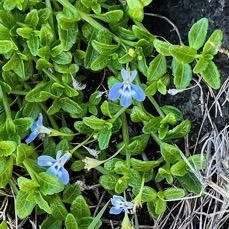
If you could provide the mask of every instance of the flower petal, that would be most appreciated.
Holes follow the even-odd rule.
[[[127,107],[130,106],[132,99],[131,93],[126,91],[127,92],[122,93],[120,103],[123,107]]]
[[[57,175],[64,185],[68,184],[69,182],[69,174],[67,170],[63,167],[58,171],[58,174]]]
[[[132,92],[131,90],[133,98],[137,100],[138,101],[144,101],[146,96],[145,97],[145,93],[141,87],[137,85],[131,84]]]
[[[59,160],[62,154],[62,150],[58,150],[56,156],[56,160]]]
[[[38,165],[41,166],[51,166],[57,161],[55,159],[50,156],[42,155],[43,156],[39,156],[38,159]]]
[[[37,121],[36,122],[37,126],[41,126],[43,122],[43,117],[42,113],[40,113]]]
[[[58,166],[56,163],[52,165],[46,172],[55,176],[57,176],[59,171],[58,170]]]
[[[109,212],[110,214],[114,214],[117,215],[121,213],[123,209],[124,208],[120,208],[112,207]]]
[[[115,195],[113,195],[113,198],[111,198],[112,205],[117,206],[117,204],[124,203],[125,201],[124,197]]]
[[[117,83],[113,85],[109,91],[108,97],[110,100],[114,100],[118,99],[122,92],[123,88],[123,83]]]
[[[135,70],[131,73],[130,82],[133,82],[134,78],[135,79],[137,75],[137,70]]]
[[[37,126],[37,131],[38,129],[39,133],[46,134],[50,134],[52,131],[48,128],[42,125],[38,127]]]
[[[37,131],[32,131],[34,132],[31,132],[30,136],[24,141],[28,144],[32,142],[38,135],[39,133]]]
[[[63,166],[71,156],[71,153],[68,152],[66,153],[60,158],[61,164]]]
[[[121,71],[121,75],[123,79],[123,81],[126,81],[127,80],[129,75],[131,75],[129,74],[131,73],[123,68]]]

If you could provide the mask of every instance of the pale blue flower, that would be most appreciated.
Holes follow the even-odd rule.
[[[110,100],[116,100],[121,96],[120,104],[125,107],[127,107],[131,104],[132,98],[132,97],[138,101],[144,101],[145,97],[145,94],[142,88],[139,86],[132,83],[136,76],[137,76],[137,72],[135,69],[130,75],[130,71],[123,69],[122,68],[121,73],[123,80],[123,82],[114,84],[111,88],[108,96]]]
[[[41,135],[42,137],[46,134],[50,134],[52,131],[48,128],[44,126],[43,126],[42,122],[43,124],[43,117],[41,113],[40,113],[37,121],[34,122],[31,128],[31,132],[32,131],[30,135],[30,136],[24,141],[28,144],[32,142],[38,135]]]
[[[46,172],[53,175],[58,177],[62,182],[64,184],[70,183],[69,182],[69,175],[68,171],[64,168],[64,165],[71,156],[71,155],[69,152],[65,153],[61,158],[62,152],[62,150],[58,150],[60,151],[57,151],[56,159],[55,159],[50,156],[43,155],[38,157],[38,165],[41,166],[50,166],[50,167]]]
[[[126,213],[130,213],[128,209],[132,209],[133,207],[133,203],[127,201],[121,196],[114,195],[112,199],[111,198],[111,202],[113,206],[110,210],[109,213],[112,214],[118,215],[119,214],[123,211]]]

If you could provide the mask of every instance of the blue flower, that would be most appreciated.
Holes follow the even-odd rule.
[[[125,213],[130,213],[128,209],[132,209],[133,207],[133,203],[129,202],[128,202],[121,196],[114,195],[112,199],[111,200],[113,206],[110,210],[109,213],[112,214],[118,215],[119,214],[123,211],[125,211]]]
[[[43,117],[41,113],[40,113],[37,121],[34,122],[31,128],[31,132],[32,131],[30,135],[30,136],[24,141],[28,144],[32,142],[38,135],[41,135],[42,137],[46,134],[50,134],[52,131],[48,128],[44,126],[43,126],[42,122],[43,124]]]
[[[110,100],[115,100],[119,98],[121,95],[121,99],[120,102],[122,106],[127,107],[131,104],[132,98],[132,97],[138,101],[144,101],[145,97],[145,94],[143,90],[140,86],[132,84],[133,81],[137,75],[137,71],[135,69],[130,75],[130,71],[123,69],[122,68],[121,73],[123,79],[123,83],[117,83],[111,87],[110,91],[108,96]]]
[[[69,152],[65,153],[61,158],[62,152],[62,150],[58,150],[60,151],[57,151],[56,159],[55,159],[50,156],[43,155],[38,157],[38,165],[41,166],[50,166],[50,167],[46,172],[53,175],[58,177],[62,182],[63,184],[67,184],[69,181],[69,175],[68,171],[64,168],[64,165],[71,156],[71,155]]]

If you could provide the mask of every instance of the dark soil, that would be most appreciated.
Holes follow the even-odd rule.
[[[182,41],[186,45],[188,45],[188,32],[193,24],[200,19],[204,17],[208,18],[209,22],[209,29],[208,38],[215,29],[222,29],[224,36],[222,48],[229,49],[229,1],[225,0],[154,0],[149,6],[145,8],[145,12],[161,15],[169,19],[178,28]],[[158,99],[161,105],[172,105],[182,110],[184,117],[189,119],[192,123],[192,129],[190,136],[191,144],[196,142],[198,133],[203,119],[203,114],[201,110],[200,91],[198,86],[190,90],[178,94],[174,96],[169,95],[165,96],[159,96]],[[152,34],[160,36],[164,38],[173,44],[179,44],[179,39],[177,34],[173,27],[164,19],[157,17],[153,17],[146,15],[143,23]],[[228,101],[221,108],[222,112],[222,116],[219,115],[215,118],[214,106],[210,111],[212,120],[215,124],[218,130],[222,130],[225,126],[229,124],[229,116]],[[214,60],[221,74],[221,83],[223,84],[228,77],[229,69],[229,59],[227,55],[219,53]],[[208,97],[208,106],[209,108],[214,100],[209,94],[209,88],[201,82],[201,86],[203,89],[203,102],[206,103]],[[200,138],[212,130],[210,123],[206,119]],[[219,101],[220,105],[224,102],[226,97],[226,92],[224,92]],[[195,86],[195,81],[191,83]],[[213,92],[217,94],[218,90]]]

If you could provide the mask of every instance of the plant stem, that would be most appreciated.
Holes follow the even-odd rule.
[[[126,117],[125,113],[123,113],[121,114],[122,124],[122,130],[123,140],[126,147],[125,148],[126,158],[127,166],[130,167],[130,156],[131,156],[128,149],[127,148],[128,144],[129,146],[129,139],[128,126]]]
[[[40,103],[40,105],[42,109],[47,115],[51,123],[53,128],[58,131],[59,129],[59,128],[54,118],[53,117],[53,116],[48,115],[47,112],[48,109],[47,108],[43,103]]]
[[[162,118],[166,117],[165,116],[163,112],[160,107],[156,101],[152,96],[148,96],[148,98],[155,108],[161,117]]]
[[[122,107],[110,120],[111,124],[112,123],[124,112],[126,111],[124,110],[128,109],[126,107]]]
[[[3,93],[2,100],[3,105],[6,115],[7,118],[12,119],[11,111],[10,108],[7,97],[4,91],[4,89],[3,91],[1,86],[0,85],[0,90],[2,90],[2,95]]]
[[[92,134],[82,142],[75,147],[71,150],[70,151],[71,154],[75,154],[73,155],[80,159],[84,159],[84,157],[80,154],[77,152],[75,152],[75,151],[87,143],[89,143],[89,141],[92,136]],[[90,140],[90,143],[95,141],[95,140],[94,138],[91,142]]]
[[[18,190],[15,184],[11,178],[9,181],[10,186],[13,190],[17,197],[18,191]]]

